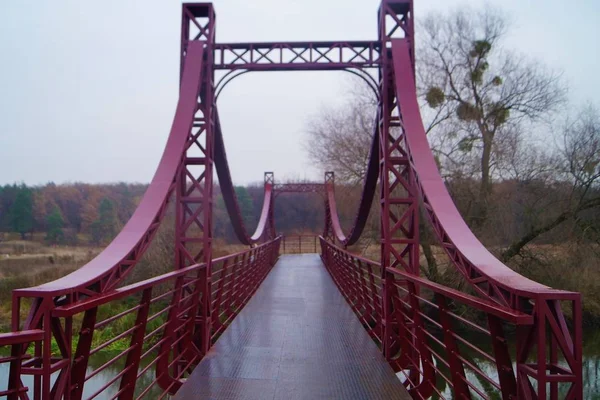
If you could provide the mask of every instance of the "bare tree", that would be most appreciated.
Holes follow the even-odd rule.
[[[352,94],[350,102],[339,108],[324,108],[308,122],[306,131],[309,136],[305,147],[311,161],[318,165],[324,170],[336,171],[336,180],[342,183],[354,185],[360,184],[365,176],[373,132],[375,113],[375,106],[369,97],[364,98],[360,91],[360,87],[356,87],[357,92]]]
[[[537,176],[552,177],[553,183],[548,178],[545,182],[545,188],[553,188],[554,193],[560,194],[557,199],[548,199],[538,195],[536,208],[539,215],[545,216],[536,223],[532,223],[527,231],[517,240],[510,244],[501,255],[502,261],[508,261],[522,251],[524,247],[542,235],[553,230],[568,221],[573,221],[575,226],[584,227],[596,231],[598,227],[587,223],[584,215],[587,211],[600,209],[600,111],[591,105],[586,105],[575,116],[567,118],[562,127],[559,134],[559,148],[553,162],[546,165],[530,165],[531,170],[537,171]],[[528,169],[521,165],[520,170]]]
[[[496,159],[501,153],[494,153],[497,142],[519,130],[523,124],[541,119],[557,108],[564,100],[565,91],[558,75],[539,62],[509,51],[501,44],[507,30],[507,19],[497,10],[488,7],[480,10],[462,9],[446,14],[432,14],[425,18],[420,26],[418,60],[419,84],[424,102],[431,110],[425,114],[430,132],[441,140],[437,149],[438,156],[448,168],[460,166],[461,173],[467,173],[466,168],[471,167],[471,173],[478,176],[480,182],[472,215],[467,217],[475,227],[481,227],[486,218],[489,197],[492,191],[493,167]]]

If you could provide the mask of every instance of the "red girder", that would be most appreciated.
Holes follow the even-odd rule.
[[[407,145],[406,149],[411,168],[416,172],[416,187],[419,191],[428,217],[440,242],[457,269],[481,295],[512,310],[531,313],[534,317],[533,322],[519,339],[538,333],[538,341],[523,348],[517,359],[517,372],[518,396],[546,399],[546,383],[552,382],[552,397],[556,396],[559,382],[572,383],[572,389],[568,398],[579,398],[582,389],[581,372],[581,345],[580,294],[553,289],[524,277],[503,264],[490,253],[473,234],[460,215],[444,185],[428,143],[420,115],[411,63],[410,44],[405,40],[392,40],[392,50],[396,90],[399,106],[402,111],[402,127]],[[573,309],[575,321],[572,328],[567,328],[560,302],[568,302]],[[566,360],[569,366],[562,368],[563,373],[550,376],[545,372],[555,368],[558,353]],[[545,357],[547,335],[551,338],[550,346],[553,360]],[[526,364],[526,359],[537,351],[538,356],[537,363]],[[537,378],[538,386],[537,391],[532,388],[526,376]],[[513,383],[505,382],[505,388],[511,387],[516,390],[514,374],[510,379]]]
[[[184,151],[193,120],[202,73],[203,48],[201,43],[195,43],[188,48],[188,53],[191,57],[187,57],[177,108],[169,137],[159,165],[151,182],[139,205],[130,219],[113,241],[97,256],[88,263],[72,273],[60,279],[32,288],[18,289],[14,292],[17,297],[34,296],[54,297],[59,296],[68,296],[68,302],[77,301],[80,297],[108,291],[122,281],[127,274],[144,253],[164,215],[170,195],[173,191],[177,174],[181,169],[181,156]]]
[[[542,293],[554,293],[555,290],[524,277],[506,266],[492,255],[474,235],[461,216],[447,190],[439,172],[432,152],[429,146],[421,119],[414,81],[409,73],[405,72],[411,69],[408,44],[405,40],[392,41],[396,89],[399,106],[402,111],[402,122],[407,144],[408,158],[412,169],[416,171],[416,181],[425,205],[425,209],[444,248],[454,261],[459,260],[460,272],[473,282],[473,286],[478,289],[484,288],[481,294],[509,307],[519,307],[517,296],[528,297]],[[489,288],[488,284],[496,285],[498,288]]]
[[[235,190],[229,169],[220,123],[217,114],[215,136],[215,162],[221,190],[226,208],[238,240],[243,244],[250,245],[265,239],[273,239],[275,236],[273,210],[274,195],[275,193],[272,172],[268,179],[265,175],[265,178],[263,203],[258,223],[255,232],[250,236],[246,228],[242,217]]]
[[[379,62],[379,43],[375,41],[353,41],[349,42],[290,42],[268,43],[246,43],[216,44],[214,66],[215,70],[232,70],[239,69],[259,71],[264,70],[337,70],[351,68],[361,68],[377,67]]]
[[[438,171],[422,125],[414,80],[414,32],[412,0],[381,0],[378,41],[215,44],[215,11],[209,2],[182,5],[181,71],[180,96],[168,141],[153,180],[130,221],[100,255],[74,273],[44,285],[14,291],[12,333],[0,335],[0,346],[11,346],[11,357],[0,357],[0,363],[11,363],[7,390],[0,393],[11,398],[28,398],[21,375],[36,375],[32,395],[37,399],[62,398],[81,399],[85,382],[126,355],[126,366],[117,376],[97,390],[97,395],[117,380],[120,385],[119,399],[131,399],[137,391],[138,367],[156,368],[156,378],[139,396],[147,395],[153,386],[160,386],[163,395],[175,392],[189,372],[248,301],[277,259],[281,238],[275,238],[273,207],[276,192],[316,192],[325,194],[325,224],[321,247],[323,263],[373,339],[380,343],[385,358],[403,377],[403,382],[414,398],[427,398],[439,392],[436,382],[443,379],[456,398],[488,397],[468,380],[467,369],[501,392],[503,398],[558,399],[558,384],[572,384],[565,399],[582,399],[582,374],[581,295],[552,289],[521,276],[493,257],[471,232],[454,205]],[[340,225],[335,197],[333,173],[325,173],[325,183],[275,184],[273,173],[265,173],[265,194],[258,226],[250,236],[243,222],[229,170],[221,128],[215,104],[215,70],[329,70],[373,67],[379,70],[379,104],[363,192],[351,233],[345,236]],[[175,271],[148,280],[117,288],[146,251],[161,222],[172,194],[176,197],[176,240]],[[419,277],[419,201],[447,255],[478,296],[469,295]],[[252,249],[212,260],[213,166],[218,175],[227,210],[238,239]],[[358,257],[332,244],[336,238],[344,246],[355,243],[363,232],[379,178],[381,217],[381,263]],[[128,350],[91,371],[86,371],[90,357],[114,341],[129,339]],[[135,323],[112,339],[99,345],[93,340],[96,331],[135,312]],[[491,350],[486,354],[460,335],[457,322],[490,337]],[[479,370],[466,358],[465,347],[496,364],[496,377]],[[127,297],[135,306],[99,321],[99,306],[107,307]],[[478,311],[486,320],[472,322],[454,312],[457,303]],[[506,339],[506,323],[516,329],[517,355],[511,358]],[[28,317],[21,322],[20,307],[23,297],[32,298]],[[571,306],[573,323],[567,324],[561,305]],[[150,321],[160,320],[160,326],[149,332]],[[150,348],[143,347],[152,337],[160,337]],[[432,334],[428,327],[438,327],[439,335]],[[76,349],[72,337],[79,333]],[[154,357],[147,365],[141,360]],[[33,344],[32,356],[26,350]]]
[[[342,245],[346,246],[355,244],[361,236],[368,219],[373,199],[377,188],[377,184],[379,176],[379,152],[380,135],[378,123],[375,125],[367,167],[360,201],[353,224],[348,235],[344,234],[340,222],[335,198],[334,183],[334,176],[333,172],[325,173],[326,198],[325,201],[326,218],[324,234],[323,236],[329,239],[335,237]],[[379,120],[379,112],[376,119]]]

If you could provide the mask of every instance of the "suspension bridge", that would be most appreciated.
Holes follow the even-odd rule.
[[[151,183],[131,219],[101,254],[78,270],[58,280],[35,287],[15,290],[12,297],[12,332],[0,335],[1,365],[6,365],[7,376],[0,376],[0,397],[11,399],[79,399],[203,398],[218,399],[547,399],[582,399],[582,335],[581,296],[577,293],[556,290],[527,279],[501,263],[478,240],[464,222],[446,190],[425,135],[416,95],[414,68],[414,25],[412,0],[383,0],[378,11],[378,37],[372,41],[243,43],[217,43],[215,11],[211,3],[186,3],[182,7],[180,96],[165,150]],[[363,194],[350,232],[342,230],[336,205],[334,173],[326,172],[322,183],[300,184],[276,183],[274,173],[265,173],[263,211],[253,234],[244,226],[231,177],[215,97],[233,78],[250,71],[296,71],[301,70],[346,70],[364,79],[379,97]],[[287,191],[322,193],[325,210],[324,228],[315,254],[280,255],[282,238],[276,234],[273,209],[277,194]],[[455,272],[464,281],[466,289],[461,291],[427,280],[419,275],[419,217],[426,217]],[[175,234],[174,270],[138,283],[126,280],[164,222],[168,208],[174,212]],[[212,254],[212,209],[215,172],[235,235],[249,249],[217,259]],[[369,260],[350,253],[346,248],[360,240],[375,196],[380,210],[380,260]],[[127,345],[100,364],[91,361],[118,341]],[[113,328],[115,337],[100,342],[97,332]],[[475,332],[482,341],[468,340],[465,332]],[[472,358],[486,359],[486,368],[479,367]],[[103,384],[91,384],[102,373]]]

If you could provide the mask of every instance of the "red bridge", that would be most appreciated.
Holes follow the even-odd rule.
[[[517,274],[497,260],[473,235],[457,211],[440,177],[422,125],[415,89],[412,0],[383,0],[380,7],[378,40],[359,42],[247,43],[225,44],[215,43],[215,13],[211,3],[183,4],[180,96],[168,142],[154,178],[131,220],[99,256],[72,274],[37,287],[13,291],[12,333],[0,335],[0,345],[11,353],[1,358],[0,395],[13,399],[130,399],[134,398],[289,399],[450,399],[582,399],[582,364],[581,295],[552,289]],[[325,182],[305,185],[275,183],[273,172],[265,174],[264,201],[258,227],[251,235],[244,225],[230,175],[215,97],[224,85],[243,72],[276,70],[347,70],[364,78],[378,94],[379,104],[363,193],[352,230],[343,233],[336,208],[333,173],[325,173]],[[275,232],[273,209],[276,193],[284,191],[322,192],[327,216],[317,255],[278,255],[282,240]],[[419,277],[419,208],[420,203],[439,241],[468,288],[462,292]],[[176,240],[173,272],[132,284],[126,279],[148,247],[161,224],[171,199],[174,207]],[[248,250],[220,258],[212,258],[212,206],[214,172],[219,180],[234,232]],[[360,238],[378,185],[381,214],[380,261],[366,260],[344,250]],[[119,342],[127,347],[98,362],[98,357]],[[110,329],[110,340],[101,340],[98,332]],[[215,80],[216,70],[224,70],[222,79]],[[485,369],[473,360],[485,360]],[[366,70],[377,72],[376,80]]]

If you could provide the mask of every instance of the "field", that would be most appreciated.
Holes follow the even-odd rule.
[[[104,248],[89,246],[48,246],[39,241],[38,237],[34,236],[32,240],[15,240],[17,235],[10,235],[4,234],[4,239],[11,239],[0,241],[0,332],[10,331],[11,311],[11,294],[14,289],[34,286],[57,279],[77,269],[95,257]],[[173,257],[173,235],[169,230],[159,230],[159,234],[155,238],[152,244],[129,278],[128,281],[138,281],[167,272],[172,269]],[[226,244],[216,240],[213,252],[213,257],[219,257],[246,249],[246,246]]]
[[[33,241],[9,240],[0,242],[0,331],[6,331],[10,328],[11,293],[13,289],[33,286],[57,279],[73,271],[90,260],[100,252],[100,248],[84,246],[80,247],[64,246],[51,247]]]

